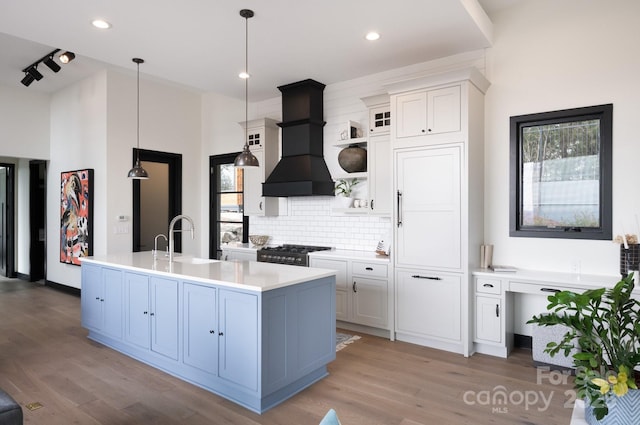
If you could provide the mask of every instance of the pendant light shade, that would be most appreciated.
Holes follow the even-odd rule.
[[[132,61],[137,64],[137,135],[136,156],[136,160],[135,164],[133,168],[129,170],[128,174],[128,178],[135,179],[148,179],[149,176],[146,170],[140,165],[139,151],[140,117],[139,119],[140,111],[140,90],[139,67],[141,63],[144,63],[144,60],[139,58],[133,58]]]
[[[248,143],[248,130],[247,126],[248,120],[248,82],[249,78],[248,61],[248,19],[254,16],[254,11],[247,9],[242,9],[239,14],[245,19],[245,68],[244,72],[245,88],[245,137],[243,151],[235,158],[234,165],[236,167],[259,167],[259,160],[250,151]]]

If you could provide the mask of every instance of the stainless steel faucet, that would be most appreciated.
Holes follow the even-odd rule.
[[[157,254],[158,250],[157,246],[158,242],[158,238],[163,237],[167,246],[166,251],[166,255],[168,255],[168,250],[169,252],[168,245],[168,241],[167,237],[163,234],[159,234],[155,236],[154,241],[153,259],[157,258]]]
[[[182,232],[187,229],[175,230],[174,231],[174,227],[177,221],[181,220],[185,220],[189,222],[191,227],[190,230],[192,239],[195,239],[195,233],[194,235],[195,228],[193,220],[189,216],[185,215],[177,215],[171,220],[169,228],[169,262],[173,262],[174,254],[174,232]]]

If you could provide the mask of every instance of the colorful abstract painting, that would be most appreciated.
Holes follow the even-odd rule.
[[[80,258],[92,255],[93,251],[93,169],[87,169],[75,171],[61,172],[60,225],[60,262],[76,265],[80,265]]]

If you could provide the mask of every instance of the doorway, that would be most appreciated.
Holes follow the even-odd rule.
[[[153,250],[155,235],[164,234],[168,237],[168,227],[172,218],[181,213],[182,197],[182,155],[178,154],[147,150],[133,150],[133,164],[139,151],[141,166],[149,172],[149,180],[133,180],[133,252]],[[181,233],[175,240],[175,252],[181,252]],[[163,249],[166,245],[159,245],[158,249]],[[180,222],[176,224],[176,229],[180,228]]]
[[[46,272],[46,233],[45,229],[46,217],[46,162],[41,160],[33,160],[29,162],[30,177],[29,182],[29,229],[30,235],[29,258],[29,281],[34,282],[45,278]]]
[[[14,164],[10,164],[0,163],[0,275],[7,277],[15,277],[15,269],[14,265],[15,251],[15,247],[14,208],[15,168]]]
[[[209,258],[220,259],[222,252],[222,245],[231,242],[248,242],[249,224],[249,217],[244,215],[244,170],[234,166],[234,161],[239,153],[210,156],[210,208],[209,219],[210,225],[209,248]]]

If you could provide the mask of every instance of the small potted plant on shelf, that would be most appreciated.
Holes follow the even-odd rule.
[[[339,179],[335,187],[335,192],[338,197],[340,204],[341,208],[350,208],[353,203],[353,198],[351,197],[354,187],[360,182],[356,177],[352,179]]]
[[[576,371],[574,386],[577,391],[577,397],[585,400],[585,418],[589,424],[623,423],[628,424],[637,423],[637,407],[640,402],[640,391],[637,387],[638,372],[634,370],[640,363],[640,302],[632,297],[634,286],[633,273],[622,278],[613,288],[590,289],[582,293],[563,291],[549,296],[548,312],[534,317],[527,322],[545,326],[563,325],[570,328],[560,341],[548,343],[545,352],[553,356],[562,350],[566,356],[574,347],[579,350],[573,356],[573,361]],[[625,407],[630,409],[631,416],[625,419]]]

